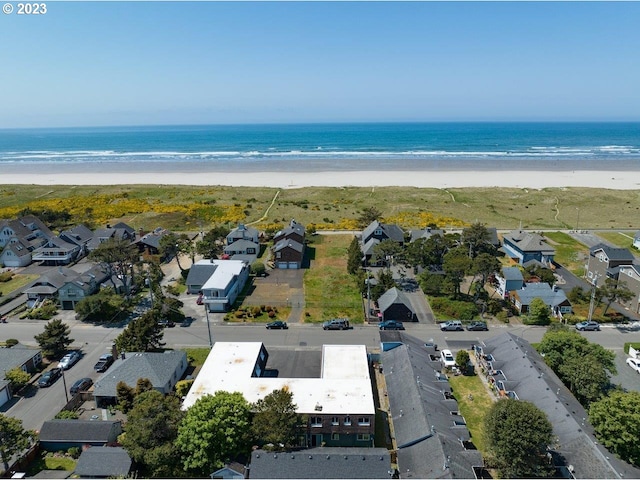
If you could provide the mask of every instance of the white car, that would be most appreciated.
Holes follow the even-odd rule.
[[[71,351],[62,358],[59,363],[57,367],[66,370],[70,368],[80,359],[80,354],[76,351]]]
[[[456,363],[455,359],[451,351],[447,349],[445,349],[441,351],[441,360],[443,363],[445,367],[453,367],[457,364]]]
[[[630,357],[626,361],[627,365],[628,365],[639,374],[640,374],[640,359],[638,359]]]

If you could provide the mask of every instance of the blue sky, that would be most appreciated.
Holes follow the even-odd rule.
[[[533,120],[640,121],[640,3],[582,2],[471,2],[411,2],[403,3],[357,2],[275,3],[167,2],[47,2],[48,12],[40,16],[0,15],[0,85],[4,93],[0,98],[0,128],[164,124],[362,121],[450,121]]]

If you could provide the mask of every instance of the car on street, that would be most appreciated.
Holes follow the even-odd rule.
[[[171,328],[175,327],[175,323],[171,320],[167,319],[162,319],[158,321],[158,325],[165,327]]]
[[[638,359],[630,357],[626,361],[627,365],[628,365],[639,374],[640,374],[640,359]]]
[[[73,395],[77,394],[78,392],[85,391],[93,385],[93,382],[91,378],[82,378],[78,380],[70,387],[70,393]]]
[[[58,378],[60,378],[62,372],[60,368],[53,368],[53,369],[46,371],[40,378],[37,383],[39,388],[43,388],[51,386]]]
[[[464,329],[461,321],[457,320],[450,320],[452,321],[448,321],[440,323],[440,330],[443,331],[463,331]]]
[[[380,330],[405,330],[405,328],[402,322],[397,321],[393,320],[386,320],[386,321],[379,323],[378,326]]]
[[[71,351],[64,356],[59,362],[58,367],[64,370],[68,370],[70,368],[76,363],[80,360],[80,354],[76,351]]]
[[[106,354],[101,355],[98,361],[94,366],[94,370],[101,373],[106,371],[114,362],[113,354],[106,353]]]
[[[274,321],[266,324],[266,328],[269,329],[288,329],[288,326],[286,322],[278,320],[279,321]]]
[[[599,331],[600,329],[600,325],[598,322],[594,321],[584,321],[576,324],[575,327],[578,331]]]
[[[445,367],[453,367],[457,364],[456,363],[455,359],[451,351],[447,349],[443,349],[441,352],[441,360]]]
[[[193,321],[194,320],[193,317],[185,317],[185,319],[180,323],[180,327],[189,327]]]
[[[467,327],[466,327],[468,331],[488,331],[487,323],[479,321],[474,321],[467,325]]]
[[[338,318],[323,322],[323,330],[345,330],[350,328],[349,321],[344,318]]]

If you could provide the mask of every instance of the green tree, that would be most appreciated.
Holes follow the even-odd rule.
[[[250,405],[240,392],[231,393],[218,390],[214,395],[207,395],[200,398],[187,412],[178,430],[178,436],[175,442],[176,447],[182,452],[182,465],[185,471],[192,475],[208,476],[211,472],[224,466],[225,461],[229,461],[240,454],[247,454],[250,447],[251,417]]]
[[[115,340],[116,346],[119,352],[144,352],[157,350],[164,345],[162,339],[164,334],[162,326],[158,323],[161,319],[161,315],[157,309],[153,309],[146,312],[141,316],[132,320],[129,324]]]
[[[373,207],[365,207],[362,211],[357,219],[358,225],[361,228],[365,228],[374,221],[381,218],[382,214],[377,208],[372,206]]]
[[[558,368],[558,375],[563,381],[582,405],[586,407],[595,401],[599,400],[603,395],[610,383],[606,370],[602,366],[599,360],[593,354],[589,354],[579,357],[576,355],[568,357]]]
[[[537,297],[530,302],[528,310],[528,315],[530,320],[529,324],[540,325],[546,325],[550,323],[550,309],[541,298]]]
[[[362,259],[363,255],[358,238],[354,236],[348,248],[347,270],[349,274],[355,274],[361,269],[362,263]]]
[[[603,315],[604,315],[610,307],[613,302],[627,302],[634,298],[635,294],[627,286],[626,282],[616,280],[611,278],[607,278],[604,285],[598,288],[602,296],[606,301],[605,310],[604,308]]]
[[[463,349],[458,351],[455,358],[456,364],[461,370],[465,375],[469,368],[470,357],[469,354],[466,350]]]
[[[296,411],[297,406],[293,402],[293,394],[286,389],[274,390],[274,391],[258,401],[253,408],[254,414],[252,425],[252,430],[254,435],[261,444],[272,443],[277,450],[281,444],[283,450],[296,445],[299,426],[301,422],[300,418]]]
[[[372,300],[377,301],[379,297],[383,295],[386,291],[396,286],[396,284],[393,278],[393,275],[391,271],[386,269],[381,269],[378,273],[377,283],[371,287],[371,296]]]
[[[34,432],[24,430],[21,420],[0,413],[0,457],[3,462],[4,470],[8,471],[9,467],[8,463],[15,454],[27,449],[30,445],[34,437]]]
[[[386,239],[374,246],[373,251],[372,262],[378,262],[383,261],[387,268],[390,268],[393,263],[398,262],[402,262],[403,250],[400,244],[390,239]]]
[[[129,386],[123,381],[119,381],[116,386],[116,389],[118,408],[125,414],[129,412],[133,406],[133,404],[135,397],[135,390]]]
[[[135,462],[143,466],[143,474],[153,478],[168,478],[180,476],[181,472],[180,464],[181,460],[180,453],[174,446],[178,433],[179,426],[184,416],[178,398],[172,395],[164,395],[154,389],[140,394],[135,399],[132,407],[128,414],[125,428],[126,434],[123,439],[123,446]]]
[[[634,391],[624,392],[617,390],[599,401],[592,403],[589,409],[589,420],[593,427],[596,435],[601,444],[627,462],[640,467],[640,444],[638,440],[638,425],[640,425],[640,392]]]
[[[485,435],[487,446],[495,461],[501,477],[506,478],[526,478],[546,476],[550,473],[546,455],[546,446],[552,443],[553,435],[553,428],[545,414],[532,403],[524,401],[509,399],[503,399],[493,403],[484,419]]]
[[[18,367],[12,369],[5,372],[5,376],[6,380],[10,382],[12,390],[18,390],[25,386],[29,381],[31,379],[31,375],[20,368]]]
[[[216,258],[222,253],[225,239],[230,232],[228,228],[222,225],[215,227],[205,234],[200,242],[196,243],[196,249],[197,253],[208,259]]]
[[[114,290],[117,291],[117,285],[115,279],[118,278],[122,283],[127,297],[130,293],[133,279],[133,265],[139,262],[139,253],[135,245],[129,241],[124,239],[119,239],[112,238],[102,243],[94,250],[90,253],[89,258],[99,263],[109,274]]]
[[[490,240],[490,236],[486,226],[481,223],[477,222],[462,230],[461,240],[466,249],[467,249],[469,258],[473,259],[478,255],[482,248],[488,245],[488,241]]]
[[[116,294],[114,290],[110,288],[106,288],[81,300],[75,305],[75,310],[79,317],[84,321],[106,323],[116,321],[128,311],[128,305],[124,298]]]
[[[425,294],[432,295],[439,295],[442,293],[444,285],[444,276],[440,274],[433,273],[425,271],[418,276],[421,288]]]
[[[470,258],[459,248],[448,251],[444,256],[443,261],[443,267],[446,279],[452,289],[453,298],[457,298],[460,294],[460,286],[463,281],[466,274],[471,268],[472,262]]]
[[[68,346],[75,340],[69,337],[70,332],[70,328],[59,319],[55,319],[48,322],[45,326],[43,333],[33,336],[42,350],[42,354],[48,358],[53,358],[57,357],[66,351]]]
[[[525,281],[529,280],[534,276],[540,279],[541,282],[547,283],[552,286],[556,283],[556,278],[552,270],[548,268],[540,266],[530,266],[525,269]]]
[[[251,272],[257,276],[260,277],[264,276],[266,273],[266,268],[263,262],[257,261],[256,261],[251,264]]]

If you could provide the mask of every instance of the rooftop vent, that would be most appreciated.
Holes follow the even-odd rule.
[[[317,403],[314,409],[316,411],[322,411],[323,407],[318,403]]]

